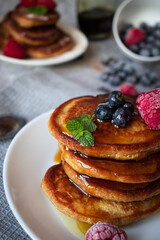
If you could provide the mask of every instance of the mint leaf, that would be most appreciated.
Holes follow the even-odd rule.
[[[84,146],[93,146],[94,144],[94,138],[92,134],[90,133],[95,131],[97,127],[93,120],[94,119],[94,115],[92,115],[92,116],[87,114],[75,118],[67,122],[66,127],[69,131],[73,133],[73,138],[77,140]]]
[[[48,11],[48,9],[44,6],[40,5],[38,6],[28,7],[28,9],[27,9],[29,13],[33,14],[38,15],[46,14]]]
[[[88,132],[93,132],[95,131],[97,127],[93,120],[94,116],[93,114],[93,116],[89,115],[82,115],[82,116],[75,118],[74,119],[82,124],[82,125],[84,129],[90,131]]]
[[[83,130],[75,130],[73,133],[73,138],[77,140],[81,137],[83,136]]]
[[[72,120],[67,122],[66,127],[69,131],[73,133],[74,131],[78,130],[82,131],[83,129],[83,128],[82,124],[77,121],[74,119]]]
[[[84,129],[83,134],[80,138],[79,136],[79,140],[78,138],[79,141],[82,145],[87,147],[95,145],[94,144],[94,138],[91,133],[87,130],[85,130]]]

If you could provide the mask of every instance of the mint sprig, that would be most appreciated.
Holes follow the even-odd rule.
[[[94,138],[92,134],[91,133],[95,131],[97,127],[93,120],[94,119],[94,115],[91,115],[93,116],[86,114],[88,115],[83,115],[75,118],[70,121],[67,122],[66,126],[67,130],[68,130],[73,133],[73,138],[77,140],[84,146],[93,146],[94,144]]]
[[[47,7],[41,5],[37,6],[29,7],[27,8],[28,12],[29,13],[33,14],[38,15],[46,14],[48,11]]]

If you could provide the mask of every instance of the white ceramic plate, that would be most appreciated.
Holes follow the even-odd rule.
[[[17,64],[31,66],[37,66],[54,65],[61,64],[72,60],[78,57],[85,52],[88,46],[88,41],[86,37],[81,31],[70,26],[61,22],[60,21],[57,25],[57,26],[72,37],[75,42],[75,46],[70,50],[60,55],[60,56],[42,59],[17,59],[8,57],[1,54],[0,55],[0,60],[1,60],[12,63]]]
[[[40,187],[40,184],[45,173],[48,168],[53,165],[53,158],[56,153],[58,148],[57,141],[52,137],[48,131],[48,120],[51,113],[47,113],[40,116],[29,123],[18,133],[11,143],[6,155],[4,164],[3,177],[5,192],[10,206],[15,216],[23,228],[33,240],[41,239],[42,240],[77,240],[78,238],[69,231],[62,223],[53,206],[43,193]],[[129,240],[152,240],[150,239],[158,240],[160,239],[159,235],[160,217],[160,213],[157,214],[137,223],[131,225],[125,228]],[[80,239],[84,239],[83,234],[78,235]],[[74,231],[75,226],[73,226],[71,231]]]

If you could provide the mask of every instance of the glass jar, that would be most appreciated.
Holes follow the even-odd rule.
[[[118,6],[122,1],[123,0],[78,0],[77,7],[79,28],[84,32],[89,39],[94,40],[103,39],[109,36],[111,32],[112,26],[112,21],[114,13]]]

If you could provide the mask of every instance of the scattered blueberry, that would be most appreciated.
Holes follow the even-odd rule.
[[[117,107],[116,108],[123,106],[124,102],[125,104],[125,99],[123,94],[119,91],[113,91],[109,96],[110,105],[113,107]]]
[[[125,81],[130,83],[135,84],[137,83],[138,79],[136,75],[130,75],[126,77]]]
[[[150,86],[152,83],[148,75],[144,74],[146,75],[141,75],[139,78],[140,83],[144,86]]]
[[[132,114],[130,110],[127,108],[122,107],[118,108],[115,112],[113,116],[113,123],[117,126],[122,127],[126,127],[129,122],[130,122],[132,118]]]
[[[103,87],[99,87],[98,90],[102,92],[109,93],[111,91],[107,88],[102,86]]]
[[[159,80],[157,75],[156,73],[149,70],[141,75],[137,73],[136,69],[134,69],[131,65],[131,63],[125,63],[120,60],[119,61],[114,59],[114,63],[112,63],[107,71],[102,73],[99,77],[100,80],[104,82],[106,82],[112,86],[119,86],[125,82],[126,82],[130,83],[134,85],[136,84],[140,84],[144,86],[149,86],[156,83]],[[146,48],[148,47],[152,48],[151,47],[149,44],[145,44],[147,53],[151,51],[151,49]],[[108,88],[107,91],[106,91],[104,87],[101,87],[100,91],[108,92]],[[144,78],[143,76],[144,74]]]
[[[110,76],[108,79],[108,83],[113,86],[119,86],[121,83],[121,78],[117,76]]]
[[[95,110],[95,117],[96,115],[97,119],[102,120],[108,120],[112,119],[113,113],[114,113],[114,109],[109,106],[107,105],[109,104],[102,103],[98,105]]]

